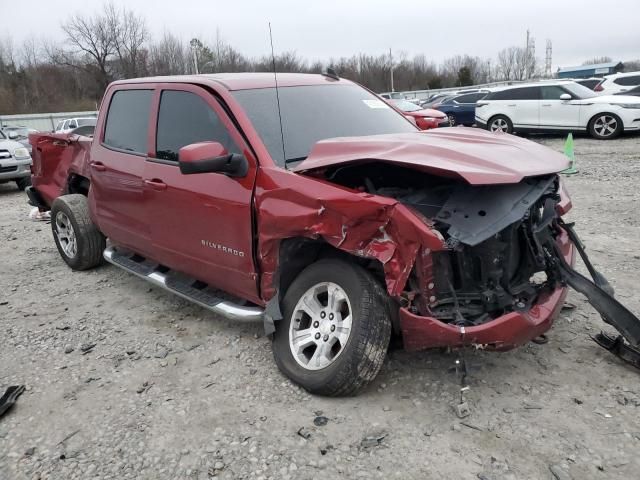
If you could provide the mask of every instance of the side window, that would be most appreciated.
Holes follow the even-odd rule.
[[[469,103],[475,103],[477,100],[477,94],[465,94],[467,95],[462,95],[454,99],[456,103],[460,104]]]
[[[147,145],[149,118],[153,90],[119,90],[112,96],[108,111],[104,136],[104,145],[136,153],[147,154]]]
[[[518,87],[520,88],[515,88],[501,91],[493,93],[489,99],[494,100],[540,100],[540,87]]]
[[[234,143],[229,132],[214,110],[199,96],[191,92],[183,91],[166,90],[162,92],[157,125],[156,158],[178,162],[178,152],[181,147],[191,144],[206,141],[213,141],[221,143],[228,152],[240,153],[240,149]]]
[[[54,131],[58,131],[62,129],[63,123],[62,121],[61,121],[57,123],[55,127]]]
[[[560,100],[560,95],[567,93],[564,89],[558,86],[541,86],[542,94],[542,100]]]
[[[69,129],[73,129],[77,128],[77,125],[75,120],[70,120],[68,126]]]
[[[614,83],[619,85],[626,86],[634,86],[640,84],[640,76],[635,75],[633,76],[621,77],[614,80]]]

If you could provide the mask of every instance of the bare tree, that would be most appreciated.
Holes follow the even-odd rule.
[[[591,59],[584,61],[582,65],[589,65],[612,62],[612,58],[608,56],[601,56],[599,57],[595,57]]]

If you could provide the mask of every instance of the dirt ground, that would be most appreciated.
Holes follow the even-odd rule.
[[[29,221],[25,195],[9,184],[0,185],[0,329],[4,338],[0,350],[0,389],[23,383],[27,389],[10,412],[0,419],[0,479],[270,479],[400,478],[405,479],[637,479],[640,466],[640,372],[627,367],[590,339],[604,324],[579,294],[571,293],[568,299],[578,307],[563,312],[551,331],[547,345],[531,344],[503,354],[467,351],[466,358],[474,367],[467,397],[473,413],[461,421],[452,410],[459,397],[458,378],[450,370],[457,356],[436,351],[413,353],[393,350],[375,382],[357,397],[332,399],[312,396],[288,381],[276,368],[261,325],[225,321],[109,265],[87,272],[71,272],[57,255],[48,224]],[[575,142],[579,174],[566,179],[575,206],[571,214],[593,260],[615,288],[618,296],[631,310],[640,313],[640,300],[636,294],[640,265],[640,136],[598,142],[581,136]],[[562,150],[562,137],[535,139],[556,150]],[[329,419],[326,425],[313,424],[317,415]]]

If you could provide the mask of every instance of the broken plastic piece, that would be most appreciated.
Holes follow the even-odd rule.
[[[604,332],[602,332],[593,337],[592,337],[594,341],[624,361],[640,369],[640,349],[632,347],[632,346],[626,343],[621,335],[615,337],[611,336]]]
[[[25,390],[25,385],[19,385],[17,386],[12,386],[8,387],[4,394],[0,399],[0,417],[6,413],[13,405],[17,399]]]

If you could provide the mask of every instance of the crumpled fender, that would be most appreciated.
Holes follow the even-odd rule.
[[[73,173],[88,177],[88,160],[93,138],[67,133],[58,134],[52,133],[36,133],[29,135],[29,140],[33,148],[32,158],[33,164],[32,184],[41,195],[49,206],[59,196],[63,194],[66,188],[69,175]]]
[[[258,240],[257,259],[261,274],[261,296],[266,302],[275,295],[277,286],[274,282],[278,268],[280,241],[292,237],[321,238],[333,247],[359,257],[378,260],[383,266],[387,291],[393,297],[398,297],[404,288],[420,247],[428,248],[432,251],[445,249],[443,240],[439,233],[429,227],[427,219],[420,219],[417,214],[394,199],[378,196],[336,185],[322,179],[307,177],[277,168],[261,168],[258,173],[255,199],[256,203]]]

